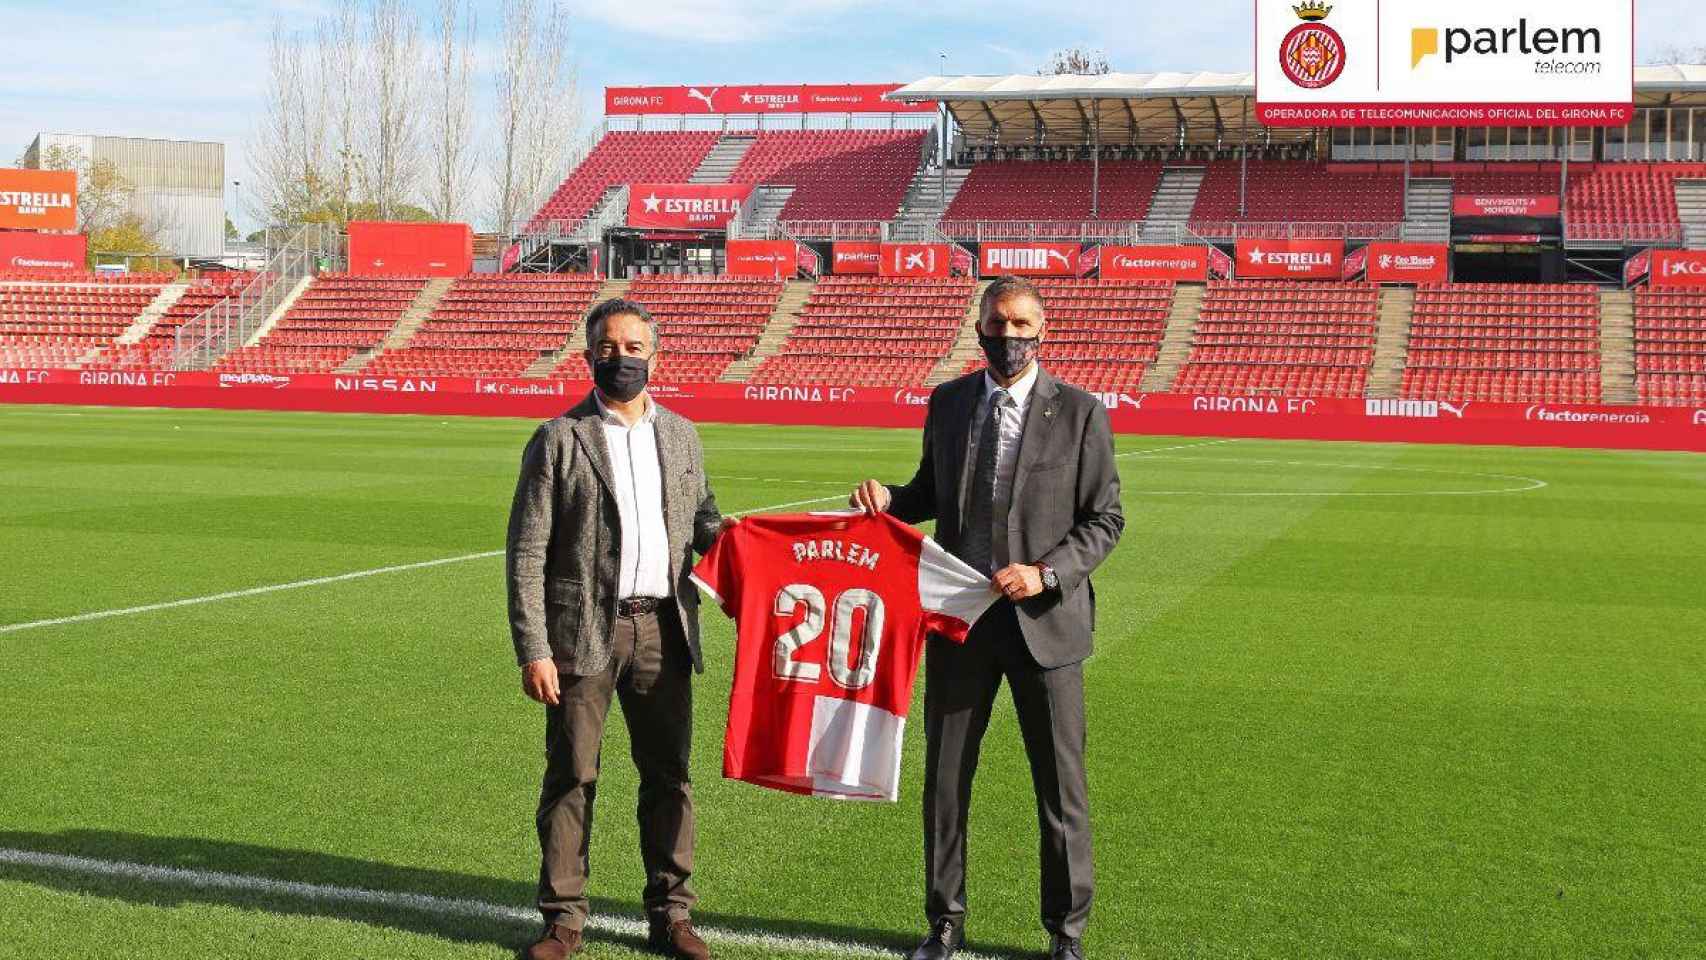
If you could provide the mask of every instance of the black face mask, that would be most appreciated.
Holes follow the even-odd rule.
[[[644,358],[625,356],[615,356],[596,359],[592,365],[593,380],[598,389],[605,397],[618,402],[631,401],[646,389],[649,376],[649,361]]]
[[[1040,346],[1040,337],[1024,338],[990,336],[979,332],[978,338],[991,370],[1004,379],[1010,379],[1020,374],[1037,356]]]

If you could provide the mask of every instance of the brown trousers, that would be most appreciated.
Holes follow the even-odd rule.
[[[589,846],[604,727],[612,700],[619,697],[631,740],[631,755],[639,776],[637,812],[642,859],[647,879],[642,896],[648,916],[656,922],[687,917],[696,899],[688,883],[692,872],[695,831],[689,768],[692,717],[691,660],[674,611],[665,607],[655,613],[615,621],[611,665],[603,674],[561,677],[560,704],[546,709],[546,766],[536,820],[542,858],[536,902],[546,924],[561,923],[577,929],[583,927],[590,909],[585,889],[589,872]]]

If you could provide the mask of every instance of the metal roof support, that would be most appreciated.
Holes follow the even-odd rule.
[[[1134,146],[1137,145],[1139,138],[1139,124],[1132,106],[1132,102],[1130,98],[1126,98],[1122,102],[1128,117],[1130,128],[1130,144]]]
[[[1092,108],[1095,113],[1095,117],[1091,132],[1092,136],[1092,194],[1091,215],[1092,219],[1099,219],[1099,178],[1100,140],[1100,113],[1096,101],[1092,100]]]
[[[1240,175],[1239,210],[1240,217],[1247,215],[1248,171],[1248,100],[1245,100],[1241,110],[1243,117],[1241,124]]]

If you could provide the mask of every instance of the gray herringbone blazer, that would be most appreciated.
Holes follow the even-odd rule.
[[[617,504],[612,491],[613,475],[597,404],[590,393],[579,405],[538,427],[524,451],[508,527],[506,557],[509,621],[518,663],[551,657],[563,673],[580,676],[598,673],[608,667],[618,598],[621,531]],[[696,670],[703,672],[698,623],[698,595],[688,579],[695,552],[707,552],[720,529],[721,517],[704,471],[702,446],[693,423],[658,405],[655,427],[663,482],[664,513],[677,608]]]

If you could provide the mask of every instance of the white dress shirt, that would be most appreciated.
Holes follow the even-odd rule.
[[[669,547],[664,516],[662,480],[655,430],[656,408],[648,396],[645,413],[630,427],[608,407],[594,391],[611,465],[621,529],[619,599],[638,597],[667,597],[672,594],[669,572]]]
[[[1003,387],[986,372],[980,402],[972,425],[968,463],[975,463],[976,449],[987,416],[992,409],[990,398],[996,390],[1005,390],[1013,400],[1012,404],[1000,408],[998,414],[995,487],[992,514],[994,528],[991,540],[991,557],[997,570],[1016,560],[1008,556],[1007,522],[1010,509],[1019,449],[1032,392],[1037,379],[1039,365],[1033,363],[1029,371],[1011,386]]]

